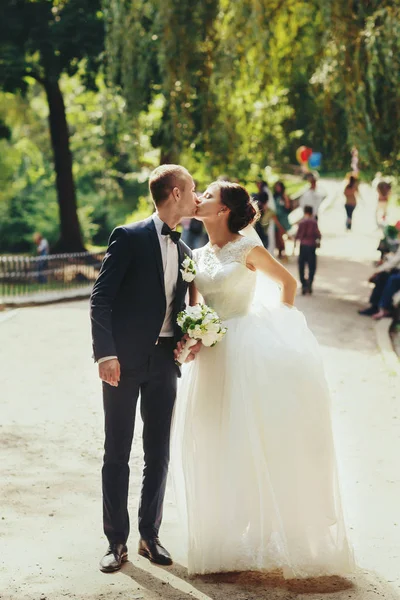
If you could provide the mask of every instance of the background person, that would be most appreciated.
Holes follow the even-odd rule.
[[[299,202],[299,206],[304,210],[306,206],[312,207],[313,213],[314,218],[318,219],[318,215],[321,204],[324,199],[326,195],[320,192],[317,188],[317,180],[314,174],[310,174],[306,177],[310,184],[310,188],[302,195]]]
[[[304,218],[300,221],[296,235],[296,240],[300,242],[300,250],[298,263],[299,269],[299,275],[302,286],[302,294],[312,294],[312,288],[317,266],[316,248],[320,246],[321,234],[317,222],[313,216],[313,208],[310,206],[304,206]],[[305,277],[305,268],[308,267],[308,278]]]
[[[38,280],[39,283],[47,283],[47,276],[46,272],[48,267],[48,261],[46,257],[49,255],[49,245],[48,240],[44,238],[40,232],[36,232],[33,237],[35,243],[37,247],[37,254],[39,258],[37,262]]]
[[[357,179],[352,175],[351,175],[348,183],[345,188],[344,193],[346,199],[345,204],[345,208],[347,216],[346,223],[346,228],[349,232],[352,227],[352,219],[353,213],[357,205],[357,198],[359,183]]]
[[[284,183],[281,181],[277,181],[273,187],[273,195],[275,203],[276,216],[279,222],[280,226],[276,226],[276,246],[278,250],[278,254],[279,258],[287,259],[285,251],[285,244],[284,235],[291,227],[288,217],[291,210],[291,204],[290,199],[286,192]]]

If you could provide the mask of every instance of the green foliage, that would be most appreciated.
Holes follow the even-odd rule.
[[[0,94],[0,116],[12,132],[9,140],[0,140],[0,252],[11,251],[19,252],[33,250],[34,246],[32,238],[34,232],[39,230],[54,244],[58,235],[58,213],[56,196],[54,186],[54,176],[51,160],[51,153],[48,138],[43,132],[42,118],[38,117],[44,107],[35,92],[32,92],[31,103],[27,100],[9,93]]]
[[[349,3],[344,0],[285,0],[244,0],[237,4],[225,0],[201,2],[130,0],[107,0],[108,46],[111,80],[121,86],[131,114],[135,116],[147,111],[155,94],[162,94],[164,104],[161,124],[152,139],[153,145],[161,148],[161,162],[179,159],[192,168],[199,179],[222,172],[244,179],[256,165],[295,163],[295,149],[304,143],[323,153],[325,168],[349,168],[349,151],[354,144],[358,146],[363,168],[398,168],[398,128],[392,127],[393,119],[399,119],[400,41],[400,6],[393,0]]]
[[[96,69],[103,47],[103,18],[99,0],[2,0],[2,18],[0,22],[0,46],[2,59],[0,63],[0,82],[5,91],[27,90],[27,74],[40,81],[47,79],[58,79],[63,72],[71,76],[77,72],[81,60],[86,57],[89,61],[86,76],[87,83],[93,85]]]
[[[327,28],[326,41],[319,56],[318,68],[311,82],[315,83],[319,105],[327,104],[326,117],[333,116],[326,124],[324,129],[328,131],[334,153],[339,153],[340,147],[335,140],[339,137],[347,154],[353,143],[358,147],[363,169],[379,169],[383,168],[399,170],[399,129],[392,124],[398,122],[400,115],[400,94],[399,90],[400,70],[399,52],[400,48],[400,4],[393,0],[372,0],[368,2],[349,3],[344,0],[326,0],[322,3],[327,13]]]
[[[29,76],[44,87],[49,108],[49,124],[55,169],[57,173],[56,181],[57,197],[60,209],[60,231],[59,250],[83,250],[83,245],[78,218],[68,133],[63,96],[58,83],[63,73],[71,77],[76,74],[82,60],[86,60],[86,67],[83,77],[86,87],[93,88],[103,48],[104,36],[103,16],[99,0],[3,0],[0,24],[0,87],[7,92],[19,92],[25,95],[29,88]]]
[[[126,216],[125,223],[126,224],[139,221],[145,219],[151,215],[154,211],[154,206],[152,202],[150,202],[148,198],[143,196],[139,198],[137,207],[134,211]]]
[[[139,140],[131,133],[130,120],[124,113],[125,101],[106,87],[101,75],[96,78],[97,91],[88,91],[81,80],[86,65],[82,64],[75,77],[63,77],[61,82],[68,114],[71,135],[70,142],[74,158],[74,174],[78,195],[78,213],[85,244],[106,245],[111,230],[117,225],[126,221],[126,215],[135,210],[139,197],[147,195],[147,181],[149,170],[158,163],[150,144],[151,126],[144,117],[141,122],[142,134]],[[31,80],[24,98],[10,93],[0,93],[0,119],[4,119],[11,131],[11,140],[0,140],[0,251],[34,251],[32,236],[35,231],[40,230],[53,246],[56,242],[59,234],[57,201],[54,185],[54,175],[51,149],[47,132],[48,107],[42,88]],[[158,113],[155,108],[152,116],[156,122]]]

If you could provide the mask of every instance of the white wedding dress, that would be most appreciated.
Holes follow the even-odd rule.
[[[257,274],[245,266],[247,254],[258,242],[244,237],[220,248],[209,245],[194,252],[197,269],[196,284],[206,304],[215,309],[228,329],[224,339],[212,348],[203,347],[194,361],[184,367],[174,417],[172,463],[178,507],[187,527],[188,570],[191,574],[251,570],[282,570],[285,577],[311,577],[352,572],[353,556],[346,536],[338,484],[330,414],[330,400],[317,343],[300,312],[280,304],[276,297],[268,308],[268,298],[257,299],[257,295],[273,294],[275,285],[259,287]]]

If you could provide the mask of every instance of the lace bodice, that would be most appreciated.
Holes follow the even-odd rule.
[[[223,320],[247,314],[253,299],[256,282],[256,273],[246,267],[246,257],[252,249],[261,244],[246,237],[242,237],[227,244],[221,248],[208,244],[204,247],[194,251],[194,259],[197,265],[196,285],[206,304],[213,308]]]

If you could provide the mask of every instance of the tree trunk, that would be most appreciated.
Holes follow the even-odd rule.
[[[77,203],[72,168],[72,157],[70,149],[68,128],[63,97],[58,80],[45,79],[44,84],[49,107],[49,122],[55,167],[60,220],[60,237],[54,249],[58,252],[80,252],[85,250],[80,229],[77,211]]]

